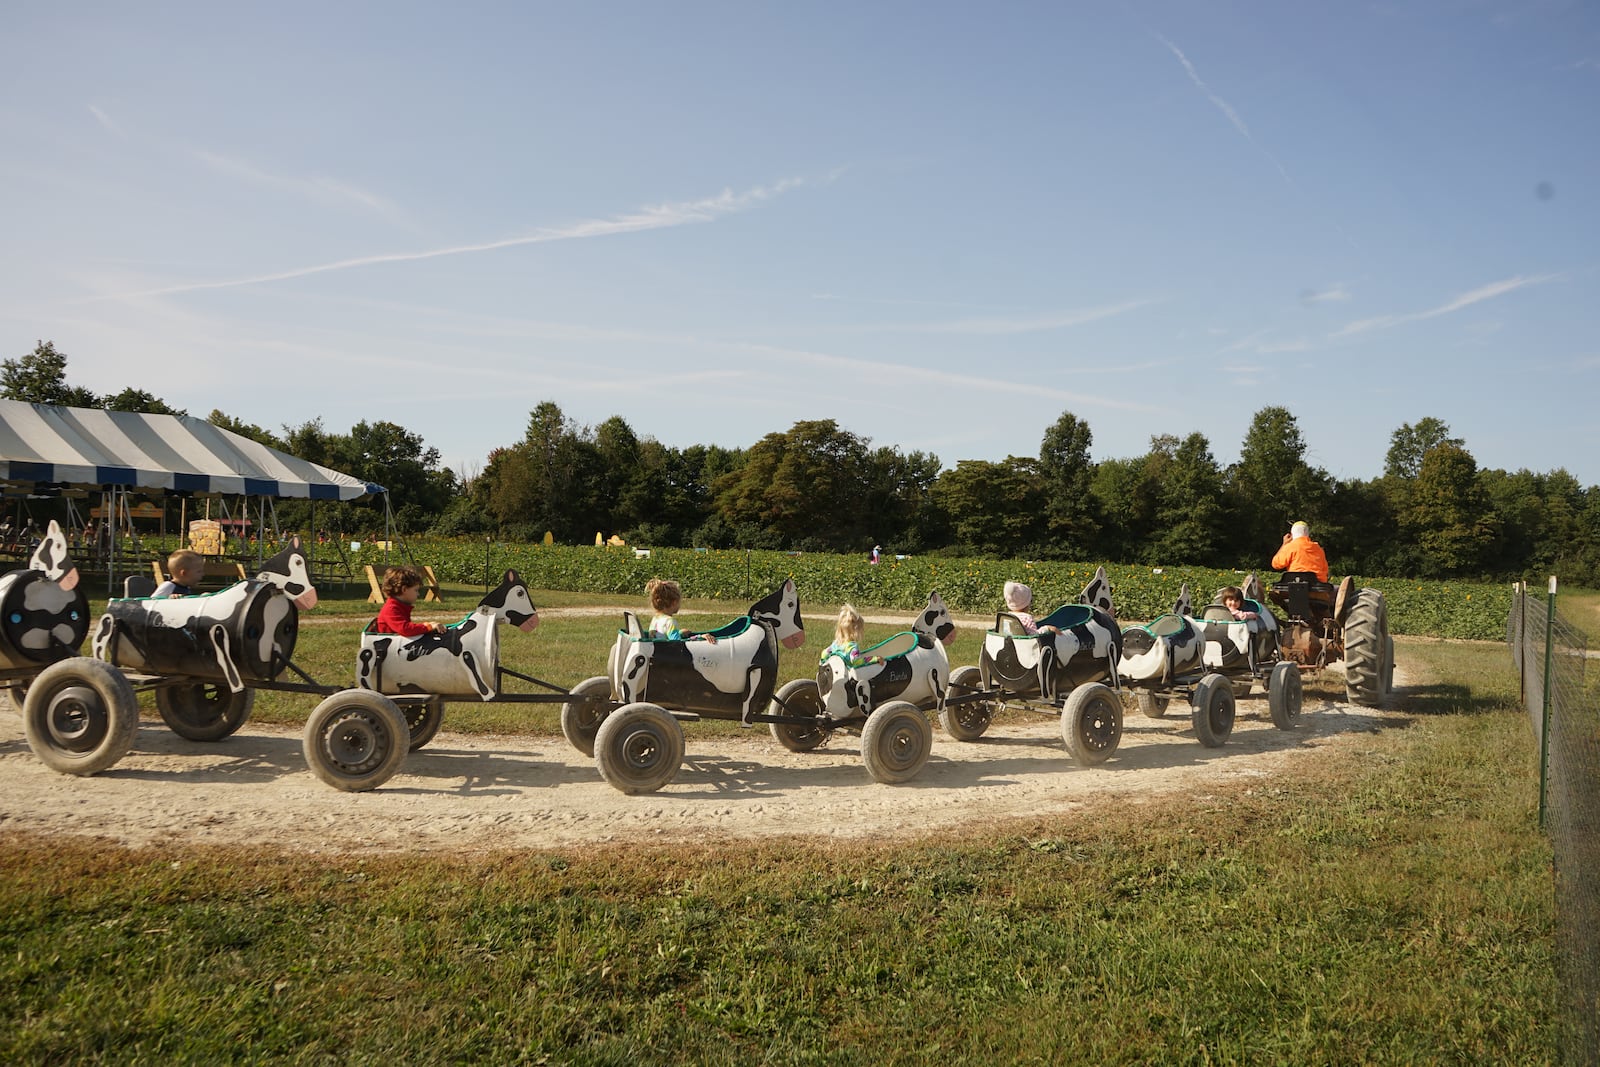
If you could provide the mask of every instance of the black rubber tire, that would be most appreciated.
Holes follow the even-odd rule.
[[[770,715],[810,716],[820,718],[823,711],[823,704],[815,679],[801,678],[786,683],[777,693],[768,710]],[[821,725],[802,725],[773,722],[768,724],[772,735],[787,751],[799,753],[813,751],[827,740],[829,731]]]
[[[1104,762],[1118,749],[1123,729],[1122,702],[1114,690],[1104,684],[1095,683],[1076,687],[1066,700],[1061,717],[1061,729],[1066,746],[1076,762],[1083,766],[1095,766]]]
[[[25,704],[27,685],[13,684],[7,687],[6,693],[14,710],[21,714]]]
[[[218,741],[232,735],[248,721],[253,711],[255,691],[249,687],[235,694],[224,684],[216,682],[161,686],[154,695],[157,709],[165,724],[177,735],[191,741],[202,742]]]
[[[303,750],[308,765],[314,775],[333,788],[348,792],[361,792],[379,787],[401,769],[409,751],[410,733],[405,717],[389,697],[369,690],[347,689],[327,697],[313,710],[305,726]]]
[[[72,657],[47,666],[29,685],[22,709],[25,737],[31,749],[45,765],[58,772],[81,776],[91,775],[111,767],[132,749],[139,722],[137,697],[125,676],[107,662],[85,657]]]
[[[587,757],[594,757],[596,735],[608,712],[602,710],[590,699],[574,699],[563,704],[560,716],[562,733],[572,746]],[[569,694],[576,698],[589,698],[610,700],[612,695],[610,678],[597,676],[586,679],[571,689]]]
[[[1148,718],[1157,719],[1165,718],[1170,701],[1170,697],[1156,694],[1146,689],[1136,689],[1135,698],[1141,712]]]
[[[445,703],[443,697],[435,697],[423,703],[409,703],[399,706],[406,721],[409,737],[408,752],[414,752],[426,746],[438,733],[442,725]]]
[[[1192,698],[1191,721],[1201,746],[1211,748],[1220,747],[1226,742],[1233,729],[1236,707],[1231,685],[1228,679],[1219,673],[1205,675],[1196,687]]]
[[[1301,712],[1303,701],[1303,681],[1299,667],[1293,662],[1285,660],[1274,664],[1268,680],[1268,699],[1270,715],[1275,726],[1282,731],[1292,729]]]
[[[981,737],[991,725],[999,703],[992,700],[964,700],[954,704],[947,704],[939,713],[940,726],[953,740],[972,741]],[[951,675],[947,698],[962,696],[966,692],[983,690],[980,667],[970,665],[959,668]]]
[[[617,790],[632,795],[657,791],[674,778],[683,760],[685,744],[682,727],[663,707],[645,702],[635,702],[624,706],[606,716],[598,729],[595,740],[595,756],[602,777]]]
[[[888,784],[902,783],[916,776],[926,764],[930,756],[933,738],[932,724],[925,713],[908,701],[894,701],[873,710],[861,732],[862,759],[873,781]]]
[[[1362,588],[1357,593],[1348,611],[1343,629],[1344,663],[1348,701],[1366,707],[1381,707],[1387,694],[1387,675],[1384,662],[1388,647],[1386,607],[1382,593],[1375,589]]]
[[[1394,691],[1394,685],[1393,680],[1395,668],[1395,644],[1394,639],[1392,635],[1386,637],[1386,653],[1384,679],[1385,695],[1392,695]]]

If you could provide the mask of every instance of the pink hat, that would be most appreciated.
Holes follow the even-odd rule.
[[[1032,591],[1027,585],[1013,581],[1006,581],[1004,588],[1004,598],[1009,609],[1014,612],[1026,611],[1032,604]]]

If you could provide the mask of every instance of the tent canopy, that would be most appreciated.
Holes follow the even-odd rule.
[[[53,406],[0,399],[0,481],[30,486],[44,483],[170,491],[346,501],[384,492],[384,488],[281,452],[193,417]]]

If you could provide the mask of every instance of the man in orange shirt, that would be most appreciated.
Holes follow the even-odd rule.
[[[1290,533],[1285,534],[1282,545],[1271,561],[1271,566],[1276,570],[1314,573],[1320,582],[1328,582],[1329,565],[1321,545],[1310,538],[1308,524],[1298,520],[1292,526]]]

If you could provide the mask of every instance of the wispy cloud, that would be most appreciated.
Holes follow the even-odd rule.
[[[1529,286],[1546,283],[1561,277],[1556,273],[1525,277],[1519,276],[1488,284],[1459,295],[1434,308],[1414,313],[1379,316],[1350,323],[1331,336],[1340,337],[1389,328],[1406,323],[1426,320],[1442,316]]]
[[[1352,295],[1346,286],[1342,283],[1337,283],[1327,288],[1320,290],[1306,290],[1301,293],[1301,301],[1309,304],[1316,303],[1339,302],[1350,300]]]
[[[1235,129],[1272,163],[1286,183],[1293,187],[1294,183],[1279,160],[1258,142],[1237,110],[1223,98],[1215,93],[1199,75],[1194,66],[1184,53],[1175,44],[1157,33],[1157,39],[1170,50],[1179,61],[1193,83],[1229,121]]]
[[[393,202],[350,184],[321,176],[306,178],[270,173],[242,160],[201,149],[194,149],[194,155],[209,167],[219,173],[243,179],[254,184],[282,190],[325,204],[353,203],[378,213],[392,217],[399,214],[397,206]]]
[[[1311,346],[1308,340],[1301,338],[1292,340],[1266,343],[1256,346],[1254,352],[1265,355],[1307,351]]]
[[[1010,335],[1068,328],[1123,314],[1154,302],[1145,298],[1096,307],[1029,315],[978,317],[933,322],[868,324],[850,328],[852,332],[982,335]]]
[[[180,284],[106,296],[98,299],[120,300],[262,284],[384,264],[411,262],[561,241],[610,236],[709,222],[743,210],[806,183],[804,178],[788,178],[769,186],[762,186],[736,193],[730,189],[698,200],[647,206],[630,213],[608,218],[583,220],[559,227],[540,229],[523,235],[470,244],[463,244],[412,252],[391,253],[359,257],[245,277]]]
[[[126,139],[127,135],[102,109],[93,104],[87,104],[87,109],[103,128],[116,136]]]

